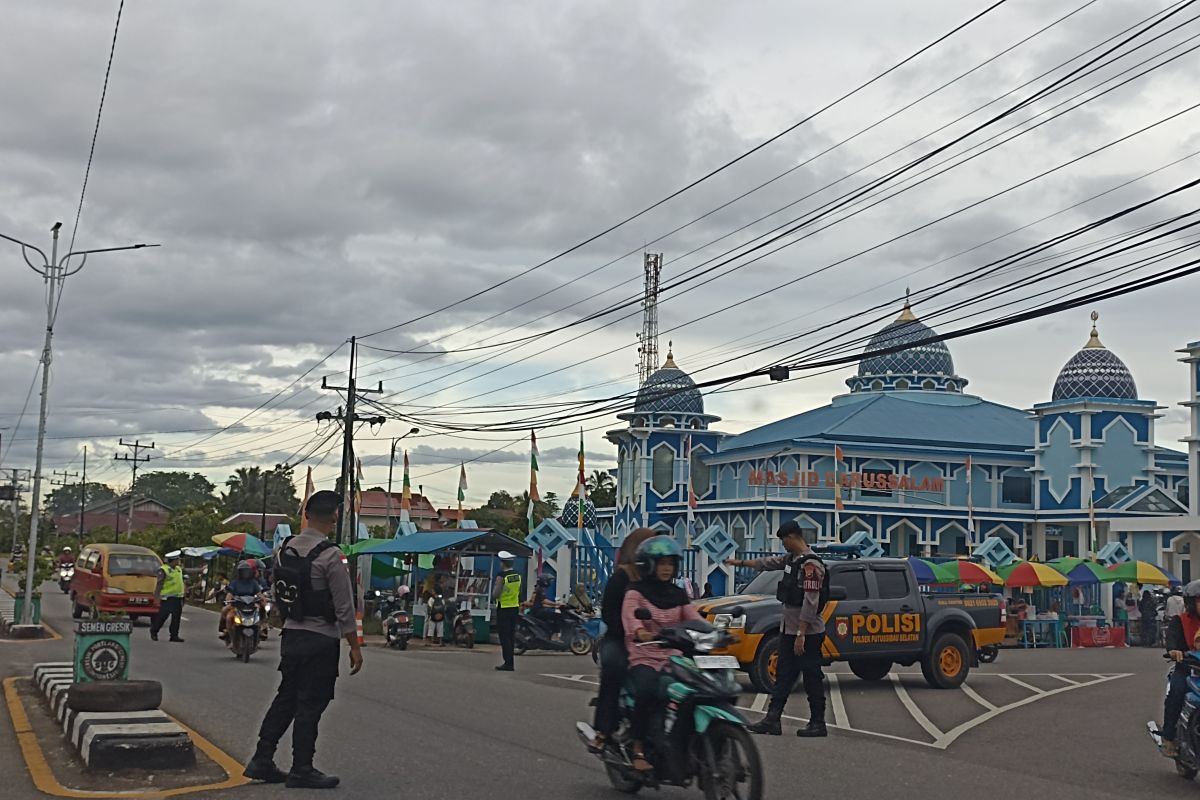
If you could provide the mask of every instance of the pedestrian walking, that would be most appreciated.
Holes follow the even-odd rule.
[[[328,536],[336,529],[343,499],[338,493],[325,490],[314,493],[304,505],[309,527],[282,542],[275,555],[275,595],[285,618],[280,647],[280,685],[260,728],[257,749],[244,771],[245,777],[270,783],[284,782],[290,788],[334,788],[340,780],[312,766],[320,718],[334,696],[342,638],[349,644],[350,675],[358,673],[364,662],[356,628],[353,588],[346,562]],[[276,746],[290,725],[292,729],[292,767],[286,775],[274,764]]]
[[[159,632],[169,617],[169,641],[181,643],[185,641],[180,636],[180,630],[185,589],[183,571],[180,563],[181,551],[175,550],[165,554],[166,563],[161,565],[156,585],[155,594],[160,606],[159,611],[151,623],[150,638],[157,642]]]
[[[804,532],[794,519],[783,524],[776,533],[786,552],[782,555],[750,560],[731,559],[725,562],[728,566],[747,567],[760,571],[784,570],[776,595],[783,605],[776,681],[764,720],[746,728],[753,733],[780,735],[782,731],[780,720],[789,696],[797,679],[802,676],[810,711],[809,724],[796,731],[799,737],[827,737],[825,719],[826,701],[823,684],[821,648],[825,637],[825,628],[821,613],[828,596],[825,566],[808,545]]]
[[[1146,647],[1154,647],[1157,637],[1157,602],[1150,590],[1144,589],[1138,606],[1141,622],[1141,646]]]
[[[502,651],[502,664],[496,667],[496,671],[514,671],[515,628],[520,608],[520,597],[522,578],[513,568],[515,556],[507,551],[500,551],[498,555],[501,563],[501,572],[495,579],[492,596],[496,604],[497,631]]]

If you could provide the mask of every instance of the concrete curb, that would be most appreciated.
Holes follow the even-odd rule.
[[[165,769],[191,766],[195,761],[194,747],[186,730],[160,710],[101,712],[77,711],[68,707],[67,698],[73,683],[73,666],[67,662],[50,662],[35,665],[33,677],[34,683],[46,698],[54,717],[63,727],[65,737],[78,752],[89,767],[100,769],[138,768],[145,769]]]

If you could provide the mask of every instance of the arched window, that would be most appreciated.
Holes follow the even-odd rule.
[[[927,379],[922,383],[922,389],[929,391],[935,390],[936,386],[933,380]]]
[[[660,495],[667,495],[672,491],[675,485],[674,470],[675,455],[668,445],[661,445],[653,450],[652,485],[655,492]]]
[[[706,450],[693,449],[690,458],[690,473],[692,490],[698,498],[705,496],[710,490],[712,478],[712,468],[702,460],[708,454]]]
[[[908,380],[904,379],[897,380],[895,385],[897,390],[906,390],[910,388],[910,384]]]
[[[673,428],[676,426],[674,417],[663,417],[660,421],[660,427],[665,428]]]
[[[871,382],[871,391],[881,391],[883,388],[883,382],[877,379]]]

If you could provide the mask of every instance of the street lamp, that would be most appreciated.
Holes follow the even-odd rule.
[[[392,500],[393,470],[396,447],[397,443],[408,436],[417,434],[421,431],[417,427],[413,427],[405,434],[399,437],[392,437],[391,442],[389,460],[389,472],[387,494],[387,522],[388,530],[392,531]]]
[[[32,623],[32,604],[34,572],[32,559],[36,557],[40,507],[41,475],[48,404],[49,370],[52,358],[52,336],[62,284],[66,278],[79,272],[83,267],[89,254],[131,250],[160,246],[141,243],[127,246],[71,251],[59,261],[58,254],[58,242],[62,222],[57,222],[51,227],[52,245],[50,258],[37,246],[1,233],[0,238],[20,246],[23,259],[32,270],[42,276],[47,285],[47,321],[41,360],[41,392],[35,463],[33,477],[28,557],[21,624],[28,625]],[[30,258],[30,251],[40,256],[42,263],[39,267]],[[68,264],[75,255],[81,257],[77,265]]]
[[[261,507],[260,528],[260,539],[265,539],[265,534],[267,503],[268,480],[270,473],[264,469],[262,477],[262,489],[263,495]],[[283,468],[282,464],[275,464],[275,470],[280,472]]]

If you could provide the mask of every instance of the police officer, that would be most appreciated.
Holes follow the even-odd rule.
[[[821,652],[825,629],[821,614],[825,567],[812,551],[800,526],[793,520],[783,524],[777,532],[786,554],[751,560],[730,559],[725,564],[760,570],[784,570],[777,596],[784,605],[775,684],[766,716],[759,722],[746,728],[753,733],[781,735],[781,715],[797,678],[802,674],[810,710],[809,723],[796,731],[799,737],[823,737],[827,735],[825,720],[826,699],[824,695]]]
[[[285,782],[289,788],[334,788],[340,780],[312,767],[320,718],[333,697],[340,653],[339,640],[344,638],[349,645],[350,675],[356,674],[362,668],[363,658],[356,628],[353,587],[346,564],[339,550],[327,538],[337,525],[343,498],[338,493],[325,490],[314,493],[304,505],[309,527],[283,542],[276,554],[277,601],[282,601],[281,593],[298,599],[284,623],[279,671],[282,675],[278,691],[261,725],[256,752],[244,771],[245,777],[270,783]],[[292,770],[285,774],[274,763],[275,748],[290,724],[292,728]],[[285,570],[308,576],[297,583],[284,582]]]
[[[185,589],[183,571],[180,565],[181,551],[175,550],[165,554],[166,562],[161,565],[157,581],[155,593],[161,607],[151,624],[150,637],[153,641],[158,641],[158,634],[169,615],[170,619],[169,632],[169,641],[181,643],[185,640],[179,637]]]
[[[502,571],[495,580],[492,596],[496,603],[496,615],[498,634],[502,650],[503,663],[494,668],[498,671],[514,671],[514,650],[515,628],[519,612],[522,581],[521,575],[513,570],[515,556],[507,551],[500,551],[498,555],[501,562]]]

